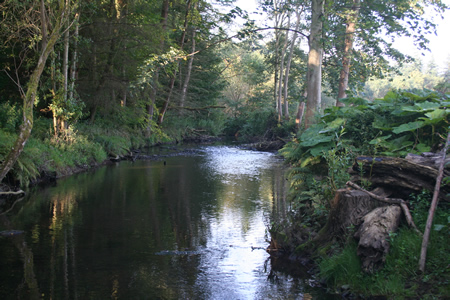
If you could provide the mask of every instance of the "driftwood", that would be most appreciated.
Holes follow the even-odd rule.
[[[352,177],[352,181],[369,180],[373,187],[384,187],[395,191],[401,197],[405,197],[414,192],[419,192],[425,189],[431,191],[433,191],[438,173],[437,169],[431,166],[425,165],[425,157],[421,160],[421,164],[417,163],[417,160],[387,157],[358,157],[351,171]],[[450,192],[450,185],[442,188],[438,199],[448,201],[450,200],[447,196]],[[450,172],[445,170],[444,175],[450,177]],[[362,164],[362,170],[359,169]],[[362,172],[363,178],[360,177]]]
[[[355,238],[359,239],[357,254],[360,256],[363,270],[367,272],[371,272],[381,265],[385,261],[385,257],[388,252],[390,247],[389,238],[389,234],[397,230],[401,216],[401,210],[399,206],[395,205],[389,205],[391,206],[380,207],[375,209],[366,215],[362,224],[355,234]]]

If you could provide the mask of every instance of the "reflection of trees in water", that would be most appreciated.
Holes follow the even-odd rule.
[[[77,213],[78,207],[77,199],[79,196],[79,191],[69,187],[60,189],[51,195],[49,204],[50,208],[50,213],[49,217],[50,223],[48,227],[50,235],[50,278],[49,283],[50,297],[52,299],[64,296],[65,299],[73,298],[77,298],[76,254],[75,247],[75,241],[73,228],[77,220]],[[57,291],[62,287],[64,291]],[[42,274],[44,278],[46,274]]]
[[[43,190],[24,203],[14,222],[20,228],[28,228],[30,233],[29,253],[34,248],[35,260],[21,254],[35,272],[34,281],[29,278],[29,286],[36,286],[37,295],[45,294],[44,298],[60,299],[65,298],[119,298],[124,297],[145,298],[149,295],[158,295],[163,298],[197,298],[192,286],[203,276],[201,255],[163,256],[154,259],[153,254],[161,250],[203,249],[213,234],[211,224],[225,209],[232,207],[233,213],[242,223],[242,227],[232,228],[226,233],[240,231],[244,236],[251,228],[253,219],[261,218],[261,207],[266,213],[275,212],[286,213],[286,182],[283,168],[267,169],[255,176],[242,175],[234,184],[227,186],[220,176],[205,177],[204,170],[199,167],[199,158],[184,158],[170,158],[165,166],[162,162],[141,162],[131,163],[125,162],[119,167],[110,167],[58,181],[57,186]],[[220,259],[220,253],[213,252],[215,259]],[[28,285],[21,290],[28,290]]]
[[[286,177],[286,169],[280,166],[281,167],[274,168],[273,173],[274,171],[273,180],[273,196],[272,194],[273,199],[272,214],[273,221],[278,220],[285,220],[287,215],[288,210],[289,208],[286,201],[287,201],[288,185],[288,181]]]
[[[36,277],[34,270],[34,258],[33,253],[31,249],[25,240],[25,234],[18,234],[8,238],[8,242],[10,240],[18,251],[20,255],[23,265],[23,282],[17,286],[15,298],[20,299],[26,298],[29,299],[40,299],[40,295],[38,283]],[[8,230],[13,230],[13,227],[9,219],[6,215],[2,214],[1,213],[0,218],[2,226]]]

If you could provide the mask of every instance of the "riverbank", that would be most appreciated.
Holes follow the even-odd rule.
[[[429,245],[425,272],[419,272],[419,259],[421,250],[422,236],[409,226],[405,218],[401,217],[398,224],[398,229],[387,232],[387,236],[380,242],[387,250],[381,254],[372,252],[374,258],[378,257],[377,264],[368,269],[364,262],[364,252],[369,248],[359,246],[362,217],[355,218],[354,212],[366,214],[364,206],[373,205],[375,200],[365,199],[359,190],[357,198],[351,198],[349,189],[340,190],[327,202],[324,187],[328,178],[319,172],[308,173],[308,178],[314,178],[308,190],[299,190],[291,194],[292,213],[282,222],[272,224],[270,231],[272,239],[268,252],[275,256],[301,263],[310,265],[318,281],[326,286],[329,291],[349,298],[368,299],[448,299],[450,295],[450,251],[449,218],[450,204],[447,200],[440,202],[435,215]],[[409,207],[412,217],[420,232],[424,232],[432,196],[432,192],[425,190],[409,193],[404,199]],[[397,193],[390,196],[399,199],[399,193],[405,195],[405,188],[397,188]],[[372,165],[372,178],[376,177],[376,166]],[[300,197],[306,195],[313,201],[309,202]],[[320,166],[315,165],[315,171],[319,170]],[[354,204],[363,204],[355,207]]]

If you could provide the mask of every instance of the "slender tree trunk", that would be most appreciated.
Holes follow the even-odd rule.
[[[290,69],[291,64],[296,41],[298,35],[297,31],[299,30],[300,22],[301,11],[299,11],[299,5],[297,5],[295,10],[296,14],[296,19],[297,17],[295,28],[296,31],[294,32],[292,40],[289,54],[286,66],[285,74],[284,79],[284,111],[285,119],[289,121],[289,111],[288,92],[288,88]]]
[[[301,102],[298,108],[296,119],[296,127],[297,133],[300,130],[303,117],[304,113],[305,102]]]
[[[64,80],[63,87],[63,104],[64,106],[66,102],[67,103],[68,98],[68,94],[69,72],[69,46],[70,34],[70,30],[67,29],[64,35],[64,43],[63,64],[63,76]],[[67,121],[64,115],[59,115],[58,118],[61,133],[62,132],[64,132],[67,126]],[[66,0],[66,5],[68,5],[68,1]]]
[[[147,106],[148,119],[147,130],[147,135],[150,136],[151,132],[152,122],[156,100],[159,84],[159,68],[157,68],[153,77],[153,85],[151,94],[150,98],[150,102]],[[162,32],[165,33],[167,29],[167,24],[169,8],[169,4],[170,4],[169,0],[164,0],[162,7],[160,23]],[[164,49],[165,40],[163,36],[160,41],[160,51],[162,52]]]
[[[39,84],[39,80],[45,66],[48,56],[53,50],[55,44],[60,36],[60,30],[64,22],[66,11],[64,0],[59,0],[59,10],[57,16],[57,20],[49,37],[48,36],[48,41],[42,49],[38,61],[37,65],[30,77],[26,94],[23,101],[23,122],[20,127],[19,135],[16,141],[0,167],[0,183],[13,166],[22,152],[28,139],[30,136],[33,125],[33,108]],[[42,4],[41,8],[44,7],[40,14],[45,14],[45,8]],[[42,23],[42,31],[46,28]]]
[[[177,74],[177,70],[175,70],[174,73],[171,78],[169,86],[169,92],[167,97],[160,112],[159,119],[158,117],[158,122],[159,126],[163,122],[166,111],[167,113],[168,106],[170,102],[174,87]],[[184,21],[183,30],[180,42],[180,49],[183,50],[186,34],[188,24],[188,20],[192,1],[188,0],[186,6],[185,19]],[[178,63],[178,70],[180,66],[180,63]]]
[[[440,164],[438,176],[436,179],[436,182],[432,202],[430,206],[429,212],[425,229],[423,237],[423,240],[421,248],[421,254],[419,262],[419,270],[423,272],[425,269],[427,250],[432,225],[435,211],[438,203],[440,188],[443,177],[445,163],[446,153],[449,147],[450,141],[450,131],[447,137],[445,146],[443,151],[442,160]]]
[[[186,75],[182,89],[180,104],[181,107],[184,107],[187,94],[187,91],[189,84],[192,67],[194,59],[194,55],[192,54],[191,55],[188,64],[187,68]],[[195,40],[196,32],[194,27],[192,35],[192,44],[191,53],[195,53],[196,48],[196,44]]]
[[[307,127],[314,122],[314,115],[321,106],[321,91],[322,69],[323,51],[322,40],[322,30],[323,24],[322,19],[324,12],[324,4],[325,0],[312,0],[312,11],[311,30],[309,38],[309,49],[307,68],[308,66],[307,75],[307,99],[305,119],[306,119],[305,126]]]
[[[79,13],[77,13],[75,17],[76,18],[75,22],[74,40],[73,45],[72,60],[71,75],[70,80],[69,99],[73,99],[74,98],[74,94],[76,77],[77,71],[76,73],[77,68],[78,52],[78,48],[79,28]]]
[[[283,85],[284,81],[283,79],[284,65],[285,57],[288,45],[289,35],[289,31],[286,31],[285,35],[285,39],[282,50],[280,58],[280,65],[278,91],[278,96],[277,94],[279,107],[278,112],[278,120],[280,123],[283,117],[283,106],[282,108],[283,100],[282,102],[283,94]],[[288,28],[290,28],[290,14],[286,17],[288,18],[287,27]]]
[[[278,95],[279,68],[279,63],[280,59],[279,52],[279,48],[281,32],[280,30],[276,29],[275,32],[275,47],[274,70],[274,95],[275,105],[278,117],[278,122],[282,121],[281,120],[281,104],[280,100],[277,95]],[[278,0],[273,1],[274,7],[274,24],[275,28],[279,28],[281,23],[281,16],[278,10],[279,8],[278,4],[279,4]]]
[[[351,11],[347,17],[347,24],[345,38],[345,45],[343,57],[342,62],[342,68],[340,73],[339,84],[338,98],[336,102],[336,106],[344,106],[344,104],[338,100],[348,97],[346,96],[346,91],[348,87],[349,74],[351,58],[351,53],[353,49],[354,34],[355,32],[357,19],[359,14],[360,6],[360,0],[353,0],[353,5]]]

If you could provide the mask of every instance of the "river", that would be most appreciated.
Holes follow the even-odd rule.
[[[280,159],[271,153],[253,151],[227,146],[205,146],[176,155],[169,155],[160,160],[125,161],[59,180],[54,185],[33,189],[9,214],[1,216],[0,230],[21,230],[23,234],[0,238],[0,298],[5,299],[289,299],[334,299],[319,289],[311,286],[311,276],[299,266],[294,274],[275,268],[265,250],[269,239],[267,228],[274,218],[282,218],[287,208],[285,170]]]

